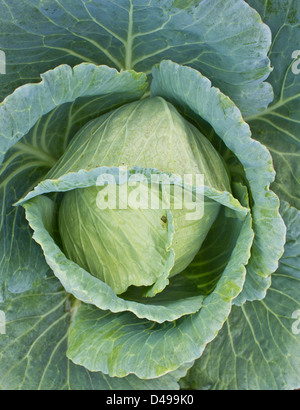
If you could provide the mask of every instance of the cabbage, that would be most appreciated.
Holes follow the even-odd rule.
[[[299,268],[300,221],[299,156],[299,12],[295,1],[223,0],[153,0],[149,2],[137,0],[0,1],[0,17],[3,21],[0,37],[0,151],[1,160],[0,289],[0,390],[19,390],[134,390],[133,399],[142,390],[189,390],[193,399],[194,390],[273,390],[296,389],[300,387],[299,323],[300,319]]]
[[[112,185],[110,190],[103,187],[91,187],[65,192],[59,211],[59,228],[66,255],[83,268],[112,287],[116,294],[124,293],[130,286],[150,286],[162,277],[174,276],[184,270],[192,261],[200,249],[219,213],[221,206],[218,202],[207,199],[205,206],[201,198],[194,198],[191,191],[189,203],[187,203],[188,189],[180,186],[155,183],[149,184],[146,179],[146,184],[141,182],[125,182],[126,189],[120,185]],[[208,185],[217,190],[231,192],[230,184],[225,166],[217,152],[206,138],[180,115],[173,106],[161,98],[155,97],[126,105],[111,113],[92,121],[74,137],[74,142],[66,151],[59,164],[53,172],[58,175],[68,167],[68,172],[80,169],[87,169],[99,166],[117,167],[137,165],[145,169],[149,168],[158,169],[162,172],[179,174],[183,179],[185,175],[200,175]],[[171,252],[173,256],[172,264],[168,259]],[[135,188],[128,184],[139,184]],[[151,209],[156,203],[158,209]],[[168,223],[169,210],[171,221]],[[197,205],[199,216],[195,210]],[[203,208],[201,216],[199,208]]]

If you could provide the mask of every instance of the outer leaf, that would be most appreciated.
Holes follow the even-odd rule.
[[[125,95],[128,102],[137,99],[138,99],[144,94],[146,87],[146,80],[145,75],[132,72],[125,72],[119,73],[115,70],[105,66],[97,66],[90,64],[82,64],[77,66],[73,69],[67,65],[63,65],[56,68],[41,75],[43,81],[37,84],[27,84],[17,89],[12,95],[8,96],[0,106],[0,120],[2,125],[0,135],[0,154],[5,155],[8,149],[29,132],[29,131],[41,117],[60,105],[71,102],[80,97],[84,97],[105,96],[115,94],[117,98],[115,102],[123,101]],[[104,102],[106,109],[112,107]]]
[[[165,61],[153,69],[153,81],[151,87],[152,96],[162,96],[172,103],[183,113],[190,112],[209,123],[220,138],[235,155],[243,166],[249,185],[254,204],[252,211],[253,215],[253,226],[255,233],[255,238],[251,253],[251,258],[247,268],[247,279],[242,293],[236,302],[241,303],[247,300],[261,299],[266,295],[266,290],[270,285],[270,275],[278,268],[278,261],[283,253],[286,229],[278,210],[279,202],[275,194],[269,190],[270,183],[274,181],[275,175],[270,154],[264,146],[252,139],[248,125],[244,122],[240,112],[230,99],[226,97],[217,89],[211,86],[211,82],[196,71],[190,68],[180,66],[169,61]]]
[[[141,380],[133,375],[123,378],[112,378],[99,372],[90,372],[81,366],[77,366],[67,359],[66,355],[68,332],[75,306],[71,306],[69,298],[55,277],[49,277],[37,287],[21,295],[10,297],[5,304],[0,304],[0,309],[6,313],[6,335],[0,335],[0,390],[149,390],[169,390],[178,389],[177,379],[183,376],[189,365],[182,367],[178,373],[170,374],[154,380]]]
[[[245,119],[250,125],[255,137],[269,148],[273,158],[277,176],[272,187],[279,196],[296,208],[300,210],[300,89],[299,57],[300,53],[300,15],[299,2],[295,0],[252,0],[247,1],[260,12],[263,19],[271,27],[273,34],[273,42],[270,53],[270,58],[275,69],[270,78],[275,94],[274,104],[258,115],[251,116]]]
[[[150,73],[153,65],[168,57],[179,63],[191,65],[213,80],[215,85],[219,87],[237,102],[245,112],[256,112],[266,107],[273,97],[271,87],[263,82],[271,71],[267,54],[271,41],[269,28],[262,24],[259,15],[242,0],[154,0],[147,2],[140,0],[98,0],[94,1],[82,0],[46,0],[42,2],[35,0],[12,0],[8,2],[0,0],[1,25],[5,34],[0,36],[0,47],[7,55],[7,74],[0,77],[2,93],[0,100],[21,84],[38,80],[40,73],[63,63],[74,65],[84,61],[96,64],[105,64],[118,69],[134,69]]]
[[[29,290],[33,283],[44,276],[48,269],[42,253],[31,238],[31,233],[26,223],[22,209],[16,209],[11,206],[33,186],[37,184],[55,163],[64,151],[69,141],[84,123],[107,110],[141,97],[146,87],[145,76],[136,74],[132,72],[124,72],[120,74],[116,71],[107,67],[96,67],[92,65],[83,64],[72,69],[67,66],[62,66],[43,75],[42,83],[23,86],[17,90],[0,105],[0,145],[3,156],[8,148],[11,147],[0,170],[1,181],[0,185],[1,205],[1,256],[0,301],[4,296],[7,287],[11,292],[20,292]],[[15,144],[23,136],[22,140]]]
[[[82,170],[77,173],[69,173],[57,179],[43,181],[21,201],[30,201],[23,204],[26,210],[26,216],[34,232],[34,239],[42,246],[47,262],[68,292],[84,302],[93,304],[101,309],[116,312],[128,310],[136,314],[140,318],[146,318],[160,323],[177,319],[181,316],[197,312],[202,305],[203,299],[197,286],[183,284],[187,291],[186,295],[181,294],[181,300],[177,300],[178,294],[175,290],[177,286],[175,281],[171,288],[164,290],[167,295],[139,303],[117,297],[111,287],[96,278],[73,262],[68,259],[54,241],[51,235],[55,226],[55,208],[53,202],[42,194],[56,191],[63,192],[71,189],[92,186],[96,184],[99,175],[110,172],[118,176],[119,168],[102,167],[89,171]],[[244,207],[228,193],[218,192],[206,187],[205,194],[222,204],[229,209],[235,211],[234,215],[238,223],[232,228],[235,238],[240,234],[241,224],[249,214],[248,209]],[[163,289],[169,283],[168,276],[169,271],[173,264],[172,244],[169,243],[170,250],[165,256],[168,268],[166,275],[158,280]],[[148,177],[150,182],[151,170],[143,170]],[[173,234],[173,225],[170,229],[170,242]],[[128,172],[142,172],[137,168]],[[178,177],[178,184],[183,184],[180,177]],[[245,247],[245,258],[249,249]],[[235,286],[234,292],[237,290]]]
[[[241,308],[235,306],[224,327],[217,337],[206,349],[202,357],[196,363],[182,383],[183,388],[201,389],[236,390],[272,390],[295,389],[300,387],[300,342],[299,323],[300,295],[300,212],[284,203],[281,210],[288,228],[288,235],[286,249],[279,268],[276,273],[272,275],[273,282],[264,301],[248,302]]]

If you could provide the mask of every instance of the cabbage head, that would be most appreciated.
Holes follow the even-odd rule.
[[[64,248],[68,257],[93,275],[112,287],[116,294],[124,293],[130,286],[151,286],[161,280],[178,274],[188,267],[200,249],[220,211],[221,205],[212,199],[207,199],[201,217],[191,210],[185,209],[182,186],[171,185],[171,180],[169,187],[169,204],[163,202],[163,188],[169,186],[154,183],[148,188],[148,181],[146,177],[144,184],[140,181],[138,187],[130,187],[126,181],[127,201],[121,187],[117,192],[116,185],[110,185],[111,191],[105,192],[105,187],[91,187],[72,190],[64,194],[59,211],[59,229]],[[144,169],[150,168],[179,175],[202,175],[208,187],[221,191],[231,192],[230,184],[225,165],[216,150],[200,131],[181,116],[173,106],[160,97],[155,97],[126,105],[91,122],[74,137],[74,142],[66,151],[60,162],[51,175],[57,177],[62,173],[103,166],[110,167],[133,167],[137,165]],[[204,207],[204,203],[198,199],[198,203],[190,201],[190,206]],[[156,196],[158,209],[152,209],[150,198],[151,193],[153,203]],[[105,196],[110,196],[110,204],[104,200]]]

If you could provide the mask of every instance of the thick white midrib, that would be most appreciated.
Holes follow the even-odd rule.
[[[125,67],[126,70],[129,70],[133,68],[132,65],[132,56],[133,36],[132,37],[133,30],[133,5],[131,0],[130,1],[129,17],[128,28],[127,41],[126,48]]]

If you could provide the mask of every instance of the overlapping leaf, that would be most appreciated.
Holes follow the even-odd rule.
[[[128,72],[119,73],[115,70],[104,67],[97,67],[90,65],[84,64],[73,69],[64,65],[43,75],[43,81],[38,84],[25,85],[17,90],[0,105],[0,149],[3,156],[10,147],[1,168],[1,219],[0,246],[1,254],[0,301],[4,296],[7,288],[12,292],[21,292],[30,289],[33,283],[46,274],[48,267],[41,251],[32,240],[30,231],[21,208],[16,209],[12,205],[41,180],[63,153],[69,141],[85,122],[112,108],[140,97],[144,92],[146,85],[144,76]]]
[[[46,260],[67,291],[83,302],[93,304],[101,309],[115,312],[130,311],[134,313],[140,318],[146,318],[160,323],[177,319],[181,316],[197,312],[201,308],[203,301],[203,296],[199,290],[198,283],[189,285],[183,280],[182,284],[187,293],[178,300],[176,292],[172,293],[176,283],[164,290],[168,295],[148,300],[138,301],[125,300],[115,294],[112,288],[83,269],[73,262],[67,259],[52,237],[52,233],[56,223],[56,210],[54,202],[42,195],[51,192],[63,192],[74,188],[78,189],[95,185],[100,175],[110,173],[118,176],[119,168],[100,167],[89,171],[82,170],[76,173],[68,173],[57,179],[43,181],[21,201],[26,210],[26,217],[34,232],[34,238],[42,247]],[[214,199],[228,209],[233,210],[233,217],[238,220],[233,223],[225,223],[226,218],[223,212],[224,221],[217,224],[230,228],[229,236],[233,236],[232,245],[229,249],[227,261],[230,259],[231,253],[236,245],[236,240],[240,234],[241,226],[247,216],[249,220],[249,210],[243,206],[229,193],[216,191],[205,186],[205,195]],[[172,249],[172,237],[174,228],[170,222],[168,238],[168,252],[162,255],[165,259],[168,269],[164,275],[157,281],[163,289],[169,284],[168,274],[174,263],[174,253]],[[151,181],[151,169],[144,170],[137,168],[127,172],[143,172]],[[244,249],[246,260],[249,250],[248,241]],[[183,184],[180,177],[178,177],[178,184]],[[235,286],[233,292],[238,291]],[[248,234],[251,236],[251,229]]]
[[[182,387],[196,389],[237,390],[278,390],[299,388],[300,384],[299,368],[300,364],[300,353],[299,346],[300,342],[299,321],[300,304],[299,297],[300,273],[300,238],[299,234],[300,218],[300,212],[283,202],[281,210],[288,228],[288,237],[284,256],[281,260],[279,269],[272,276],[272,285],[263,301],[248,302],[241,307],[234,307],[224,327],[217,337],[207,348],[202,356],[182,382]]]
[[[161,324],[139,319],[131,313],[125,312],[114,314],[106,311],[102,311],[91,305],[81,305],[74,320],[70,335],[70,342],[68,350],[68,356],[74,363],[82,365],[92,371],[101,371],[112,376],[124,377],[128,374],[133,373],[142,378],[154,378],[165,374],[169,371],[177,369],[182,363],[190,362],[201,355],[207,343],[213,339],[231,310],[232,301],[242,288],[245,277],[245,265],[249,257],[248,249],[250,248],[253,238],[251,227],[251,218],[247,217],[243,225],[238,240],[239,245],[236,246],[219,282],[213,293],[206,297],[199,312],[189,316],[185,316],[173,322],[165,322]]]
[[[40,74],[63,63],[73,66],[82,62],[105,64],[118,69],[131,69],[150,73],[153,65],[166,58],[170,58],[178,63],[192,66],[207,76],[228,95],[233,98],[245,113],[257,112],[266,107],[273,97],[271,87],[263,82],[268,76],[271,70],[267,55],[271,40],[269,28],[263,24],[258,14],[244,0],[162,0],[154,0],[147,2],[140,0],[98,0],[93,2],[86,0],[49,0],[41,2],[37,0],[12,0],[8,2],[0,0],[0,15],[2,31],[0,38],[0,47],[6,54],[7,66],[6,75],[0,76],[1,91],[0,100],[10,93],[21,84],[37,81]]]
[[[274,180],[275,175],[271,157],[266,148],[251,138],[251,133],[248,125],[244,122],[240,112],[230,99],[226,97],[217,89],[211,86],[211,82],[196,71],[188,67],[183,67],[169,61],[165,61],[153,69],[153,81],[151,85],[151,93],[155,96],[162,96],[171,102],[184,113],[190,111],[199,116],[199,120],[204,120],[211,125],[215,132],[228,148],[238,159],[242,165],[250,188],[250,194],[253,198],[254,204],[252,211],[255,237],[251,252],[251,258],[247,267],[247,279],[242,293],[236,303],[240,303],[246,300],[260,299],[264,297],[267,289],[270,285],[270,275],[278,268],[278,260],[282,256],[285,239],[285,226],[279,214],[279,201],[275,194],[269,190],[271,184]]]

